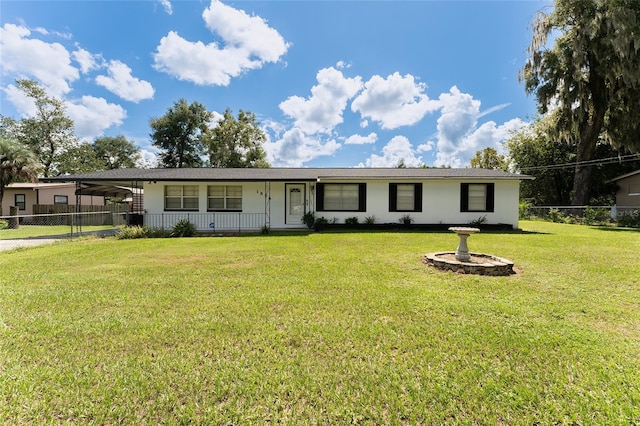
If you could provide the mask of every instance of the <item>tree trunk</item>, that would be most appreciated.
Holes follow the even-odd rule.
[[[593,165],[584,163],[594,159],[598,139],[603,128],[607,102],[607,91],[604,79],[597,73],[598,65],[597,60],[590,54],[590,63],[589,84],[591,108],[586,109],[588,115],[581,124],[577,151],[576,166],[574,180],[572,202],[572,206],[581,206],[588,205],[591,193],[591,183],[593,171]]]

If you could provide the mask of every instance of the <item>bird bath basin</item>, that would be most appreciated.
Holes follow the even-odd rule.
[[[452,227],[448,230],[455,232],[459,238],[458,246],[455,252],[443,252],[426,254],[424,258],[424,262],[429,265],[441,270],[467,274],[473,274],[493,276],[504,276],[514,274],[513,266],[513,262],[503,258],[481,253],[470,253],[467,243],[468,236],[481,231],[477,228],[459,227]]]

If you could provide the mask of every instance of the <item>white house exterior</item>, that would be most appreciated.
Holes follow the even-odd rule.
[[[74,176],[60,177],[53,179],[79,182],[84,186],[112,184],[144,189],[143,223],[149,226],[168,228],[178,220],[188,218],[200,230],[235,231],[258,230],[265,226],[274,229],[297,229],[306,227],[302,222],[303,213],[309,212],[335,223],[344,223],[346,218],[357,217],[361,224],[368,218],[374,218],[377,224],[398,223],[403,216],[409,215],[415,225],[466,224],[482,218],[486,224],[518,227],[519,183],[531,177],[501,171],[472,168],[460,169],[430,168],[294,168],[230,169],[201,168],[197,169],[120,169]]]

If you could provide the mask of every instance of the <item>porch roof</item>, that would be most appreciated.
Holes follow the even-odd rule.
[[[322,168],[166,168],[144,169],[129,168],[47,178],[41,180],[53,182],[102,182],[112,184],[127,182],[156,181],[310,181],[368,179],[390,179],[394,180],[415,179],[425,180],[436,179],[522,180],[532,178],[531,176],[501,171],[475,168]]]

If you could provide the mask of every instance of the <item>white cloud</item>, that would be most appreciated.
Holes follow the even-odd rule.
[[[364,163],[360,163],[358,167],[369,167],[373,168],[380,167],[396,167],[402,162],[408,167],[418,167],[423,164],[422,158],[416,155],[416,151],[409,140],[403,136],[395,136],[382,149],[382,155],[372,154]]]
[[[59,97],[70,92],[70,83],[78,79],[79,75],[78,69],[71,65],[71,58],[66,48],[58,43],[47,43],[41,40],[28,38],[32,33],[27,27],[10,24],[5,24],[0,30],[0,52],[2,52],[2,74],[16,73],[19,78],[34,78],[40,81],[52,96]]]
[[[435,144],[433,141],[429,141],[425,143],[418,146],[416,150],[419,153],[432,151],[434,148]]]
[[[66,102],[68,116],[74,121],[76,135],[82,139],[86,140],[90,140],[102,135],[104,131],[110,127],[120,125],[126,117],[126,111],[120,106],[115,104],[109,103],[104,99],[91,96],[84,96],[77,102]]]
[[[173,14],[172,5],[170,1],[168,0],[160,0],[160,3],[163,7],[165,11],[168,15],[172,15]]]
[[[265,143],[264,148],[267,153],[267,159],[273,166],[280,167],[301,167],[304,163],[321,156],[331,155],[337,151],[341,145],[333,139],[323,142],[320,138],[306,135],[300,128],[294,128],[287,131],[283,134],[282,138],[274,142],[269,141]]]
[[[172,30],[161,40],[154,55],[154,67],[158,70],[174,76],[179,79],[193,82],[200,85],[218,85],[227,86],[231,79],[249,70],[258,69],[266,63],[279,61],[288,49],[289,45],[276,30],[268,26],[265,20],[260,17],[247,15],[244,11],[235,9],[216,0],[212,0],[209,8],[204,11],[202,15],[206,25],[212,32],[218,34],[224,43],[222,48],[215,41],[207,44],[200,41],[192,42],[184,39]]]
[[[478,119],[488,113],[480,113],[481,101],[473,99],[470,94],[461,93],[457,87],[453,86],[448,93],[441,94],[440,101],[443,106],[441,115],[437,121],[437,146],[436,165],[449,165],[453,167],[465,167],[476,152],[487,147],[501,149],[501,144],[509,135],[510,131],[517,130],[526,124],[521,119],[513,119],[501,125],[491,121],[484,123],[478,127]],[[505,106],[490,108],[490,112],[500,109]]]
[[[92,70],[101,68],[103,61],[101,55],[95,55],[82,48],[79,48],[72,53],[72,55],[74,60],[80,65],[80,69],[83,74],[85,74]]]
[[[141,148],[139,152],[140,152],[140,157],[135,166],[139,168],[153,168],[158,167],[158,159],[156,153],[146,149]]]
[[[292,96],[280,103],[279,108],[288,116],[294,118],[296,126],[300,128],[307,134],[314,134],[320,132],[329,133],[337,125],[343,122],[343,112],[349,99],[353,97],[362,87],[361,77],[345,78],[342,72],[332,67],[319,70],[316,78],[319,83],[311,88],[311,96],[308,100],[298,96]]]
[[[101,75],[96,77],[96,83],[104,87],[117,95],[123,99],[136,103],[142,100],[153,98],[154,90],[152,86],[149,82],[136,78],[131,75],[131,69],[125,64],[117,60],[113,60],[107,65],[109,76],[105,76]]]
[[[373,132],[366,136],[364,136],[357,134],[355,134],[345,139],[345,144],[372,144],[376,142],[378,138],[377,134]]]
[[[397,72],[384,79],[377,75],[365,83],[365,89],[351,104],[352,112],[359,112],[363,118],[368,118],[379,123],[383,129],[393,129],[403,126],[417,124],[427,113],[437,110],[440,106],[439,102],[430,100],[424,92],[426,88],[425,84],[416,82],[413,76],[409,74],[402,76]]]

